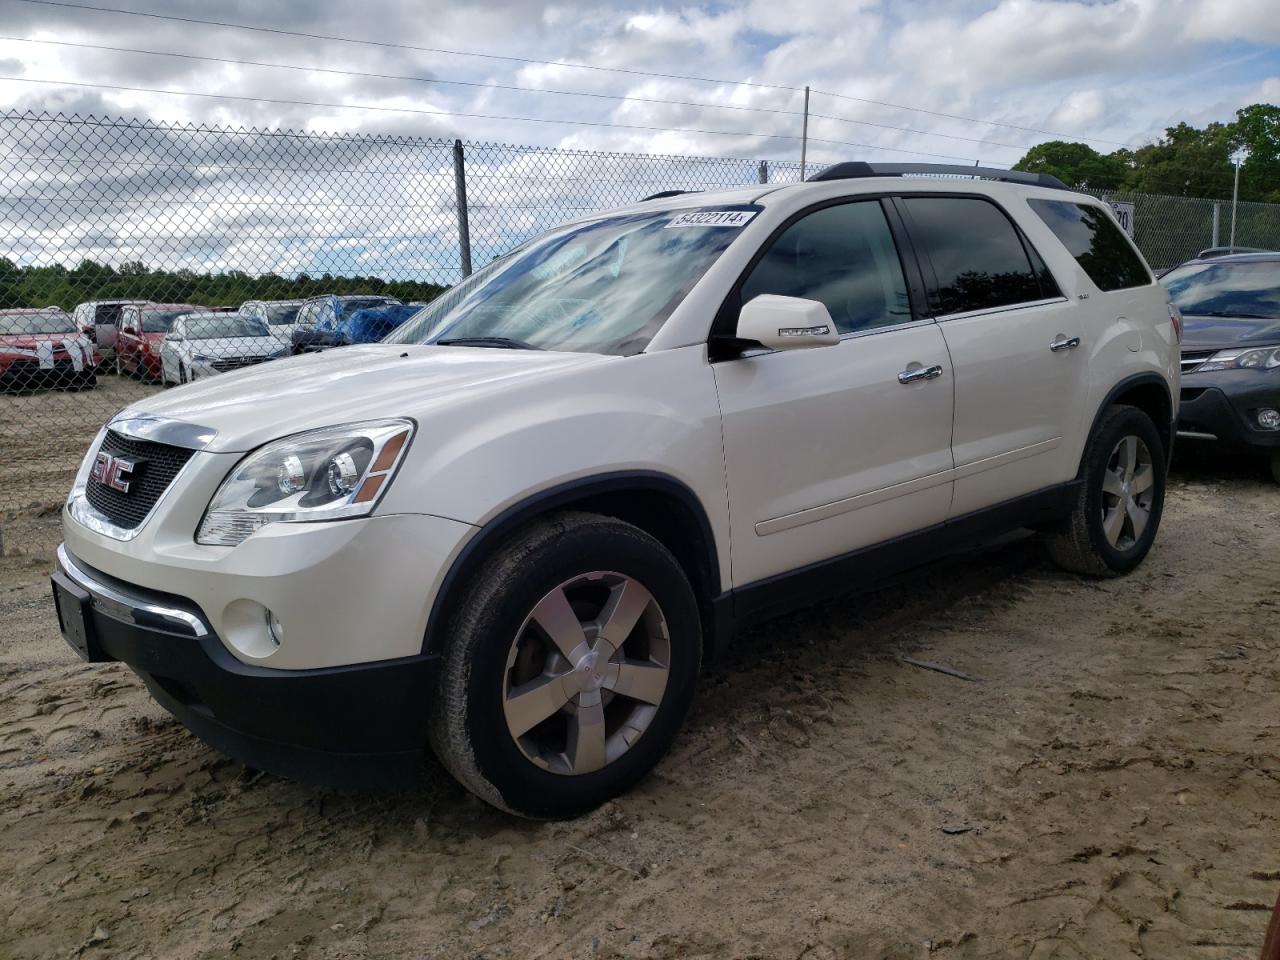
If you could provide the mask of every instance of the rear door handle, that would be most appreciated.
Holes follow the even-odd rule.
[[[926,381],[935,379],[941,376],[943,372],[942,366],[936,364],[925,367],[919,367],[902,371],[897,376],[898,381],[904,385],[919,381]]]
[[[1050,347],[1051,351],[1056,352],[1075,349],[1079,346],[1081,341],[1079,337],[1061,337],[1051,342]]]

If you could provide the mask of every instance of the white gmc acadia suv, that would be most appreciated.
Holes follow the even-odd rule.
[[[1106,207],[1046,176],[969,168],[843,163],[801,184],[662,196],[561,227],[520,246],[448,291],[384,342],[282,360],[155,395],[120,412],[92,443],[67,502],[54,586],[62,632],[84,658],[130,664],[162,705],[208,743],[253,766],[310,781],[367,785],[402,782],[420,774],[428,744],[462,784],[498,807],[532,817],[574,816],[629,788],[656,764],[679,732],[703,663],[743,624],[878,581],[908,566],[1021,526],[1039,530],[1058,564],[1086,575],[1130,572],[1149,551],[1160,520],[1179,377],[1180,317]]]

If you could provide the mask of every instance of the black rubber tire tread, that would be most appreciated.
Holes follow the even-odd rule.
[[[1129,405],[1117,404],[1106,411],[1089,441],[1083,461],[1083,482],[1079,487],[1075,504],[1068,518],[1058,527],[1046,532],[1045,542],[1050,558],[1060,567],[1072,573],[1099,578],[1118,577],[1136,568],[1146,556],[1157,532],[1162,514],[1166,482],[1167,458],[1164,445],[1154,424],[1145,412]],[[1122,436],[1137,435],[1144,441],[1152,455],[1156,490],[1150,522],[1137,544],[1128,551],[1118,551],[1106,542],[1101,523],[1101,475],[1112,452]]]
[[[591,513],[563,512],[534,521],[500,545],[472,577],[448,621],[443,659],[429,727],[429,742],[442,764],[463,785],[485,801],[508,812],[535,819],[559,819],[577,816],[628,790],[652,770],[680,729],[694,694],[701,661],[702,639],[697,604],[690,583],[673,555],[654,537],[623,521]],[[598,772],[572,777],[549,773],[529,762],[510,738],[500,713],[500,673],[512,638],[534,603],[561,581],[594,569],[608,569],[634,576],[645,567],[642,581],[662,606],[673,644],[667,695],[645,733],[627,753]],[[477,664],[493,676],[485,682],[474,677]]]
[[[1270,461],[1270,466],[1271,474],[1276,483],[1280,484],[1280,450],[1271,454]]]

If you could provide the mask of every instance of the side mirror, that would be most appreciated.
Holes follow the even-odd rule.
[[[130,325],[123,326],[123,332],[128,333],[126,334],[136,335],[137,331],[134,327]]]
[[[819,301],[771,294],[763,294],[756,297],[741,308],[736,334],[739,339],[756,341],[773,350],[785,350],[832,346],[840,343],[840,337],[825,305]]]

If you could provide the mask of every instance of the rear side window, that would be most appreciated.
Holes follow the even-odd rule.
[[[1007,216],[994,204],[983,199],[968,197],[909,197],[902,200],[911,220],[913,239],[932,264],[936,276],[939,312],[945,314],[991,309],[1031,302],[1059,295],[1056,286],[1042,290],[1040,272],[1034,268],[1019,234]],[[1052,279],[1045,269],[1043,278],[1052,286]]]
[[[840,334],[907,322],[912,319],[905,278],[890,229],[878,200],[839,204],[812,212],[785,229],[773,242],[741,286],[741,302],[745,304],[760,294],[773,294],[817,300],[825,304]]]
[[[1068,250],[1099,289],[1106,291],[1149,285],[1153,281],[1143,262],[1109,214],[1100,206],[1062,200],[1032,199],[1027,202]]]

